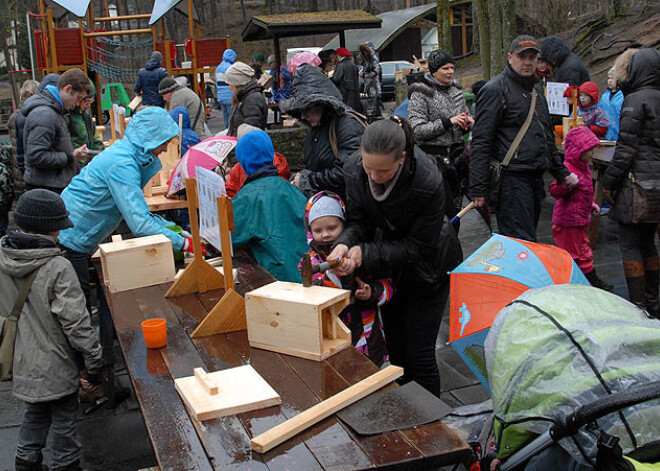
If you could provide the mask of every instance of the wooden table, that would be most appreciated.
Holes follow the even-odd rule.
[[[144,196],[150,211],[155,212],[176,209],[180,209],[187,208],[187,200],[183,199],[178,199],[168,198],[161,194],[161,195]]]
[[[107,295],[120,344],[158,463],[162,470],[202,470],[221,469],[244,470],[346,470],[372,468],[420,469],[461,462],[470,456],[470,448],[450,428],[438,422],[413,429],[360,437],[333,415],[265,454],[252,453],[249,443],[250,439],[377,371],[377,367],[352,347],[320,362],[249,348],[246,331],[192,340],[189,335],[223,294],[221,290],[198,295],[187,295],[170,300],[163,297],[169,285],[159,285]],[[192,375],[195,366],[214,371],[243,365],[250,363],[281,396],[281,405],[233,416],[202,422],[192,421],[174,387],[173,379]],[[271,276],[240,251],[234,259],[240,281],[236,289],[242,294],[272,281]],[[159,350],[146,350],[140,326],[141,320],[154,317],[166,318],[168,325],[168,346]],[[389,388],[399,387],[392,383]]]

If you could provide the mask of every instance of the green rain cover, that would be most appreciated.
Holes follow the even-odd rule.
[[[485,354],[495,416],[495,435],[500,459],[510,455],[536,436],[548,430],[553,420],[569,414],[576,408],[612,393],[622,392],[639,384],[660,380],[660,321],[648,318],[644,311],[620,297],[599,289],[580,285],[554,285],[527,291],[498,314],[485,342]],[[624,418],[633,434],[638,447],[660,441],[660,399],[623,409]],[[583,428],[574,439],[564,439],[559,443],[579,461],[584,462],[583,453],[594,459],[596,455],[596,436]],[[618,414],[612,414],[598,421],[599,425],[610,434],[619,437],[625,454],[635,449],[631,438]]]

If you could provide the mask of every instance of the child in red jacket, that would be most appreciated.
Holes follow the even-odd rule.
[[[578,177],[578,185],[569,188],[556,180],[550,185],[550,193],[555,199],[553,214],[553,238],[557,246],[569,252],[592,286],[611,291],[614,287],[599,278],[593,266],[593,256],[587,231],[591,220],[591,214],[599,212],[600,208],[594,201],[594,192],[591,171],[589,164],[593,159],[595,148],[601,143],[593,132],[585,126],[580,126],[571,130],[566,137],[565,144],[565,166]]]

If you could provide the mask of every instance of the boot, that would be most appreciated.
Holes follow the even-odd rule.
[[[660,283],[660,260],[657,256],[653,258],[644,260],[645,276],[645,306],[648,313],[655,318],[660,319],[660,301],[659,297]]]
[[[42,463],[44,457],[40,455],[38,462],[33,462],[25,460],[17,456],[15,458],[15,471],[48,471],[48,467]]]
[[[596,288],[602,289],[608,291],[612,291],[614,287],[610,284],[601,279],[597,274],[595,269],[590,272],[585,274],[585,276],[591,285]]]
[[[644,303],[645,282],[644,271],[644,263],[640,261],[624,261],[623,266],[629,293],[629,301],[643,309],[645,308]]]

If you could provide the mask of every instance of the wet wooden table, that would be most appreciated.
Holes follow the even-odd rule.
[[[120,344],[159,466],[163,470],[293,470],[424,469],[462,462],[470,455],[468,445],[446,426],[438,422],[412,429],[361,437],[333,415],[263,455],[252,452],[249,445],[250,438],[265,431],[376,372],[378,368],[352,347],[337,354],[322,362],[318,362],[249,347],[246,332],[220,334],[193,340],[188,336],[222,295],[222,290],[165,300],[166,284],[107,295]],[[194,367],[203,367],[210,372],[250,363],[281,396],[281,405],[201,423],[191,419],[175,389],[173,379],[192,375]],[[240,251],[234,259],[239,275],[238,291],[242,294],[272,281],[271,276]],[[145,318],[164,317],[168,324],[168,345],[161,350],[146,350],[140,324]]]

